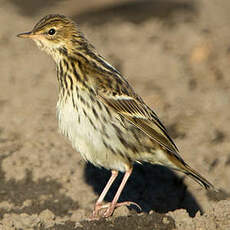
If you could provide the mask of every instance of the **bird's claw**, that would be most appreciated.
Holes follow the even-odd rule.
[[[122,202],[114,204],[112,202],[108,203],[101,205],[103,204],[96,204],[92,215],[89,219],[90,220],[97,220],[101,218],[102,217],[109,217],[113,214],[114,210],[116,207],[127,206],[133,205],[137,207],[140,211],[142,210],[140,206],[136,203],[135,202],[125,201],[127,202]],[[99,212],[104,209],[106,209],[103,213],[99,213]]]

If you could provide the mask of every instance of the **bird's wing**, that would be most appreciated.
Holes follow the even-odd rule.
[[[122,81],[122,79],[118,79],[118,83],[117,81],[116,84],[111,84],[106,87],[102,86],[97,87],[97,91],[98,99],[108,106],[114,110],[119,114],[141,130],[146,134],[152,139],[168,150],[176,155],[180,160],[181,158],[178,153],[178,150],[175,144],[169,136],[166,129],[160,121],[156,114],[143,102],[141,98],[137,96],[129,85],[126,81]]]

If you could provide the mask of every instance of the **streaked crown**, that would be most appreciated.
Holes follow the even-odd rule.
[[[35,25],[31,32],[22,33],[17,36],[19,37],[26,38],[30,38],[35,41],[38,46],[56,59],[58,54],[56,52],[62,50],[62,52],[69,52],[79,46],[84,46],[87,42],[75,23],[70,19],[62,15],[55,14],[51,14],[44,17]]]

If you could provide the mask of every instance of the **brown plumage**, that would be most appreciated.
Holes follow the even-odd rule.
[[[103,167],[112,170],[112,175],[95,206],[92,218],[98,218],[100,215],[106,217],[111,216],[116,206],[134,204],[130,202],[117,203],[119,197],[122,190],[132,171],[132,166],[134,162],[147,162],[159,164],[181,171],[191,177],[207,189],[213,189],[213,185],[204,178],[183,161],[175,144],[168,134],[167,130],[160,121],[158,117],[144,102],[134,91],[122,75],[99,55],[95,49],[86,39],[73,21],[62,15],[48,15],[39,21],[35,26],[31,32],[19,34],[18,37],[26,38],[30,38],[36,42],[38,46],[52,56],[57,65],[57,73],[59,85],[59,99],[57,105],[57,115],[61,132],[69,138],[74,148],[81,153],[84,159],[99,167]],[[118,171],[126,172],[124,178],[112,202],[104,205],[102,203],[107,192],[117,175]]]

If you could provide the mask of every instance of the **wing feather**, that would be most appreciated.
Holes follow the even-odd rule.
[[[154,111],[149,108],[143,101],[134,91],[127,81],[119,74],[116,72],[109,72],[111,73],[97,71],[99,73],[90,75],[92,83],[95,87],[97,96],[99,101],[101,101],[109,107],[116,111],[122,117],[130,122],[146,134],[153,140],[169,151],[175,154],[177,158],[183,161],[178,152],[178,150],[175,144],[168,134],[166,129],[157,116]]]
[[[142,102],[137,99],[133,97],[124,95],[125,96],[119,95],[113,96],[113,94],[104,93],[104,91],[99,92],[98,97],[108,106],[112,108],[119,114],[129,121],[145,133],[152,139],[171,152],[175,154],[181,159],[178,153],[178,150],[175,144],[169,136],[166,129],[160,121],[155,113]]]

